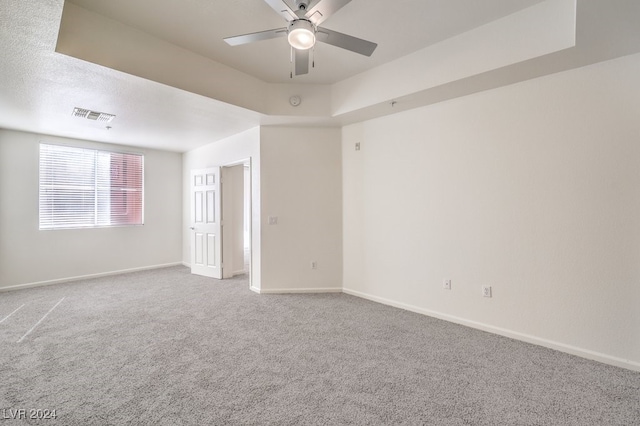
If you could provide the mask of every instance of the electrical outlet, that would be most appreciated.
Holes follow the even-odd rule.
[[[443,282],[443,288],[447,290],[451,290],[452,280],[448,279],[445,279]]]
[[[355,145],[355,149],[356,151],[360,151],[361,147],[360,142],[356,142]]]
[[[278,217],[276,216],[269,216],[268,219],[268,224],[271,225],[277,225],[278,223]]]
[[[491,298],[492,296],[492,287],[490,286],[482,286],[482,296],[485,297]]]
[[[317,263],[316,261],[312,261],[311,264],[311,269],[315,269],[313,270],[317,269]]]

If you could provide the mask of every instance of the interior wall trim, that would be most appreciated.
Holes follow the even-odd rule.
[[[552,349],[591,360],[618,367],[640,372],[640,363],[625,359],[593,351],[562,343],[507,329],[494,326],[427,309],[385,298],[346,288],[342,288],[344,293],[379,303],[451,322],[532,344]]]
[[[293,294],[316,293],[342,293],[343,289],[339,287],[321,288],[295,288],[289,289],[285,288],[279,289],[257,289],[253,287],[251,289],[256,292],[260,294]]]
[[[184,262],[175,262],[171,263],[154,265],[106,272],[86,275],[69,277],[52,280],[43,281],[16,285],[4,287],[0,287],[0,292],[4,292],[51,285],[55,284],[79,281],[82,280],[123,274],[140,271],[155,269],[170,267],[182,265]]]

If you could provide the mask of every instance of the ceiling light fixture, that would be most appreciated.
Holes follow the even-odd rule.
[[[315,28],[311,22],[303,19],[298,20],[294,20],[289,27],[288,38],[289,44],[294,48],[300,50],[307,50],[313,47],[316,41]]]

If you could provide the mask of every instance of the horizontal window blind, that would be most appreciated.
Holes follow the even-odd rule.
[[[100,227],[143,224],[143,199],[144,157],[140,155],[47,144],[40,144],[40,172],[39,207],[40,229],[50,229]]]

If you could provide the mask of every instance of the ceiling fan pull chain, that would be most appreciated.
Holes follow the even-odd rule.
[[[294,58],[294,54],[293,47],[290,47],[290,79],[294,78],[293,77],[293,69],[294,63],[293,65]]]

